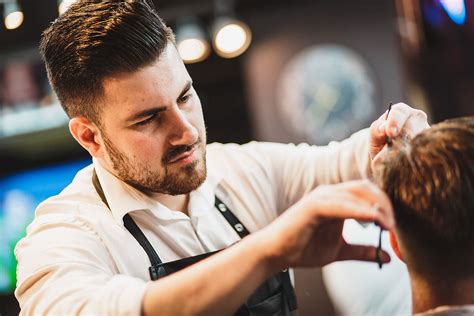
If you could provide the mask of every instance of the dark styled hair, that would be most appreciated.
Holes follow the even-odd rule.
[[[134,72],[150,64],[157,59],[169,43],[174,43],[174,37],[171,29],[167,27],[158,15],[151,3],[145,0],[125,0],[119,1],[79,0],[70,7],[63,15],[58,18],[44,31],[40,45],[40,51],[46,66],[49,80],[63,107],[69,117],[83,116],[96,123],[100,123],[100,108],[98,104],[103,94],[102,82],[105,78],[124,73]]]
[[[471,267],[464,267],[471,271],[474,260],[474,117],[464,117],[445,121],[435,125],[417,135],[410,142],[396,138],[376,173],[377,181],[388,194],[393,204],[397,225],[397,235],[401,235],[402,241],[414,262],[421,269],[443,271],[450,270],[454,266],[463,268],[463,264]]]

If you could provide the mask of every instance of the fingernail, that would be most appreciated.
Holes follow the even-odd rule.
[[[398,133],[398,131],[397,127],[393,126],[390,128],[390,133],[392,137],[397,135]]]

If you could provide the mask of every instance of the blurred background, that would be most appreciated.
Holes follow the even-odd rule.
[[[172,0],[154,0],[159,13],[176,34],[179,51],[186,63],[202,102],[210,142],[229,142],[244,143],[250,140],[326,144],[331,140],[341,140],[357,130],[366,127],[388,107],[389,102],[405,102],[428,113],[431,123],[458,116],[473,115],[474,81],[474,1],[466,0]],[[18,306],[13,296],[16,264],[13,252],[14,245],[22,237],[38,203],[49,196],[60,192],[71,180],[77,170],[90,163],[89,155],[69,135],[66,118],[49,84],[37,48],[41,33],[70,4],[69,0],[0,0],[0,315],[18,314]],[[344,313],[328,295],[320,271],[296,271],[296,282],[304,286],[297,287],[301,315]]]

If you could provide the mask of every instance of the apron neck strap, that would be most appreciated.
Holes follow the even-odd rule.
[[[92,182],[95,189],[102,201],[107,207],[110,211],[110,207],[104,193],[98,178],[95,168],[93,169]]]
[[[144,250],[149,258],[150,262],[152,266],[157,265],[162,263],[160,258],[149,241],[139,227],[128,213],[123,216],[123,222],[125,227],[132,235],[137,241]],[[94,168],[92,179],[93,185],[102,201],[108,208],[110,211],[110,207],[108,203],[104,193],[101,185],[97,176],[96,170]]]

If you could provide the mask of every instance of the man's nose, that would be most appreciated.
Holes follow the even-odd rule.
[[[170,125],[170,133],[169,140],[170,144],[174,146],[181,145],[191,145],[197,142],[198,138],[198,132],[196,128],[192,125],[188,118],[187,113],[179,109],[173,110],[173,119]]]

